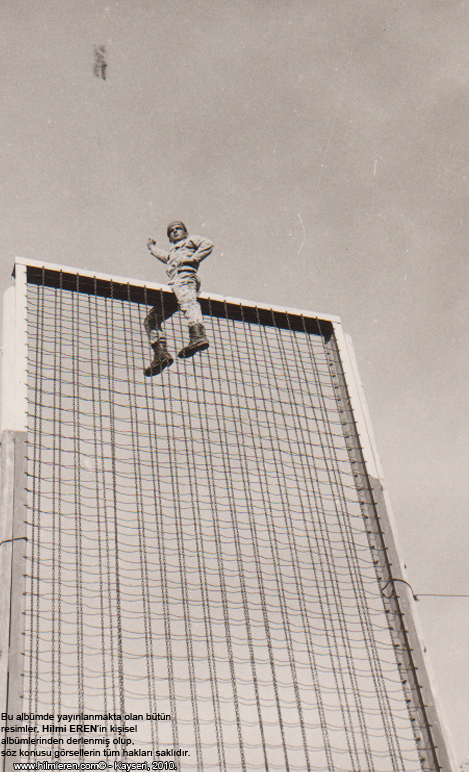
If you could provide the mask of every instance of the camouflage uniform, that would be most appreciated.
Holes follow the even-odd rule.
[[[171,287],[181,310],[189,327],[203,323],[201,307],[197,300],[198,293],[200,289],[200,280],[197,274],[198,267],[201,261],[212,253],[214,245],[209,239],[194,235],[189,235],[185,238],[180,240],[173,244],[169,252],[159,249],[153,244],[148,246],[151,254],[167,265],[166,271],[169,278],[168,283]],[[155,306],[147,316],[144,323],[150,344],[166,338],[161,328],[162,321],[160,310]]]

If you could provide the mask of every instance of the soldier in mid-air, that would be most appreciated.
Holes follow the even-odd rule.
[[[214,245],[209,239],[194,235],[189,235],[185,225],[180,221],[174,221],[168,225],[167,232],[171,247],[169,252],[159,249],[153,239],[148,239],[147,246],[153,256],[167,265],[166,270],[172,290],[177,299],[179,308],[183,313],[189,328],[189,343],[177,354],[181,358],[188,358],[200,351],[206,350],[209,346],[204,327],[201,308],[197,298],[200,287],[200,280],[197,273],[200,262],[212,253]],[[144,324],[155,358],[145,370],[145,375],[150,376],[159,374],[174,361],[166,346],[166,337],[161,327],[162,319],[160,311],[155,305],[145,319]]]

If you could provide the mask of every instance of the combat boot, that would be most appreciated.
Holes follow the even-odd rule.
[[[203,325],[199,323],[189,327],[189,333],[190,339],[188,344],[179,352],[178,357],[181,358],[187,358],[191,357],[199,351],[203,351],[209,348],[209,343]]]
[[[166,348],[166,341],[162,339],[152,344],[151,345],[154,351],[154,358],[150,365],[144,371],[145,376],[151,376],[159,374],[166,368],[172,364],[174,360]]]

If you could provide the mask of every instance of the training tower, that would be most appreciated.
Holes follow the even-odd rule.
[[[202,294],[201,299],[211,349],[189,360],[177,362],[160,376],[145,379],[143,369],[151,354],[141,326],[149,307],[160,303],[169,315],[165,325],[170,349],[178,351],[186,334],[167,287],[18,258],[13,286],[5,294],[1,454],[2,552],[1,704],[11,730],[19,713],[53,715],[52,721],[30,720],[29,750],[55,750],[69,747],[103,751],[106,746],[79,744],[33,744],[34,737],[51,738],[43,724],[59,723],[58,714],[101,714],[98,736],[120,751],[114,740],[130,738],[129,749],[185,751],[177,760],[182,772],[276,772],[451,772],[413,617],[413,599],[401,569],[366,410],[352,351],[338,318]],[[116,731],[137,723],[137,734]],[[160,715],[160,720],[145,721],[147,713]],[[3,731],[1,738],[21,735]]]

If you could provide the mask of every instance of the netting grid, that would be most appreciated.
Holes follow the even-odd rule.
[[[24,708],[27,712],[160,714],[168,720],[141,723],[140,748],[177,747],[189,752],[181,763],[182,770],[327,770],[331,772],[416,772],[421,766],[360,507],[322,336],[277,325],[273,312],[271,325],[210,313],[205,320],[212,348],[200,356],[177,362],[159,377],[145,378],[142,371],[151,353],[142,328],[146,305],[79,292],[74,290],[28,285],[28,531],[24,658]],[[186,332],[178,312],[165,325],[171,350],[181,347]]]

